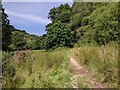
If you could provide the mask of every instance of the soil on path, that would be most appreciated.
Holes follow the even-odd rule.
[[[75,59],[71,57],[70,60],[71,66],[72,64],[72,69],[73,77],[71,78],[77,78],[71,81],[73,82],[71,82],[73,88],[81,88],[79,87],[78,86],[76,81],[78,77],[83,76],[87,77],[88,78],[89,78],[90,83],[92,86],[92,88],[108,88],[96,80],[94,76],[93,76],[89,70],[78,64],[76,60]]]

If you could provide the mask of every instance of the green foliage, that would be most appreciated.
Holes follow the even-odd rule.
[[[56,21],[53,23],[49,24],[49,25],[46,30],[47,32],[46,41],[47,39],[47,49],[51,48],[62,47],[66,46],[70,46],[71,44],[72,39],[71,34],[70,28],[66,26],[62,23],[60,21]]]
[[[118,29],[118,4],[116,3],[108,3],[86,2],[74,2],[72,9],[72,14],[70,22],[70,28],[74,31],[73,36],[74,34],[74,40],[75,42],[78,41],[82,44],[88,43],[95,42],[99,44],[106,44],[112,41],[118,41],[118,37],[120,33]],[[76,9],[79,8],[81,9]]]
[[[24,34],[18,31],[14,31],[13,33],[12,31],[12,44],[10,46],[12,50],[22,50],[26,48],[24,46],[26,45],[26,41],[24,37],[23,38]]]
[[[70,26],[71,29],[74,30],[79,27],[81,26],[81,20],[80,16],[81,18],[80,14],[75,14],[75,15],[71,17]]]
[[[73,46],[73,42],[74,43],[80,44],[77,46],[85,45],[83,44],[88,44],[92,43],[93,44],[97,44],[101,45],[104,44],[104,45],[112,41],[116,41],[117,42],[119,40],[118,37],[120,35],[120,31],[118,29],[118,4],[116,3],[108,3],[102,2],[104,3],[92,2],[74,2],[73,6],[71,7],[66,3],[65,5],[61,4],[61,5],[57,7],[53,7],[50,11],[48,15],[48,19],[49,17],[52,21],[52,23],[50,23],[47,25],[46,26],[46,34],[42,36],[31,35],[23,31],[15,29],[13,26],[9,25],[9,20],[7,19],[8,15],[4,13],[4,8],[3,11],[3,15],[2,19],[3,27],[3,33],[2,37],[3,41],[3,49],[6,50],[10,49],[13,50],[22,50],[29,49],[33,50],[42,49],[40,50],[47,49],[51,49],[59,47]],[[12,39],[11,36],[11,31],[12,33]]]
[[[14,28],[13,26],[9,25],[9,20],[7,19],[8,17],[6,13],[5,14],[4,9],[2,9],[2,50],[6,51],[9,50],[9,47],[8,47],[11,41],[11,34],[13,33],[11,33]]]
[[[90,17],[92,22],[93,24],[94,22],[93,27],[94,30],[95,28],[95,38],[96,42],[100,43],[101,44],[105,44],[110,42],[111,41],[117,41],[118,39],[119,32],[118,27],[118,19],[117,4],[115,3],[109,3],[108,5],[104,6],[102,6],[94,11],[91,15]]]
[[[54,21],[59,20],[63,23],[66,23],[70,21],[71,11],[71,10],[70,6],[66,3],[65,5],[62,4],[58,7],[53,7],[50,11],[48,17],[49,18],[53,21],[56,20]]]
[[[68,25],[69,21],[70,21],[71,13],[71,9],[69,5],[67,4],[61,4],[60,6],[55,8],[55,7],[52,8],[49,13],[48,18],[50,18],[52,21],[52,23],[51,23],[46,26],[46,30],[47,32],[45,40],[46,40],[45,44],[45,48],[48,49],[55,48],[59,47],[72,46],[71,41],[72,43],[72,36],[71,31]]]
[[[83,18],[81,22],[81,25],[85,26],[83,25],[89,25],[90,18],[91,17],[87,16]]]
[[[41,49],[40,46],[39,42],[40,44],[40,37],[36,35],[28,35],[28,38],[26,38],[27,44],[25,45],[27,49],[36,50],[37,49]]]
[[[69,22],[70,20],[70,11],[69,10],[65,10],[61,12],[59,16],[61,18],[59,20],[62,22]]]
[[[71,11],[72,14],[70,22],[71,22],[71,26],[70,26],[72,30],[74,30],[81,26],[81,22],[82,20],[85,16],[89,16],[90,14],[93,10],[92,5],[94,4],[91,2],[74,2],[74,3],[72,7],[72,13]]]
[[[19,50],[29,50],[27,49],[33,50],[40,49],[44,49],[43,44],[43,38],[36,35],[31,35],[27,33],[24,31],[18,30],[16,29],[12,31],[12,35],[11,38],[12,40],[10,45],[9,46],[12,51]]]

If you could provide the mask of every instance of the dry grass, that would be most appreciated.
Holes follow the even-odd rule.
[[[25,53],[25,57],[23,56],[22,60],[15,61],[15,58],[13,58],[14,53],[3,53],[3,82],[2,86],[5,87],[9,88],[11,87],[34,88],[71,88],[71,81],[70,79],[72,75],[70,71],[71,65],[70,66],[70,61],[69,59],[70,55],[77,60],[79,64],[84,66],[90,70],[98,81],[108,86],[108,87],[115,88],[118,86],[118,46],[116,43],[112,43],[104,46],[88,45],[75,48],[71,49],[63,48],[56,49],[58,50],[51,51],[45,52],[47,51],[34,50],[29,52],[23,51],[21,52],[24,53]],[[76,82],[78,82],[79,87],[91,87],[84,77],[83,79],[80,79]],[[16,55],[17,59],[19,58]],[[83,83],[85,82],[86,84]]]
[[[4,66],[6,66],[3,73],[7,72],[6,73],[8,74],[4,74],[4,77],[7,79],[4,79],[3,87],[8,87],[6,88],[13,87],[19,88],[17,87],[26,88],[51,88],[55,87],[57,88],[64,87],[62,88],[69,87],[67,88],[71,87],[70,82],[71,82],[70,80],[71,74],[69,68],[69,59],[67,55],[67,53],[69,50],[64,48],[64,49],[61,50],[61,49],[46,52],[46,51],[35,50],[28,52],[24,51],[20,52],[14,52],[13,57],[14,58],[8,58],[4,60],[10,59],[11,62],[6,63]],[[12,71],[13,77],[10,76],[9,71],[11,71],[12,70],[7,68],[12,67],[13,67],[15,75]],[[17,61],[16,63],[16,59],[18,59]],[[22,56],[22,60],[21,58]]]
[[[80,47],[81,48],[73,48],[72,53],[72,55],[79,63],[80,64],[91,70],[95,76],[98,80],[99,81],[102,83],[106,84],[109,87],[113,88],[118,86],[118,44],[114,43],[110,43],[110,44],[103,46],[99,47],[101,46],[88,46],[88,45]]]

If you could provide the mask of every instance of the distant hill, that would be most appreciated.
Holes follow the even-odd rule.
[[[12,41],[10,45],[8,46],[13,50],[25,50],[30,49],[32,50],[35,49],[33,50],[38,49],[42,49],[39,47],[40,41],[40,37],[39,36],[27,33],[25,30],[21,30],[15,29],[11,31],[13,32],[12,33],[11,38],[12,36]]]

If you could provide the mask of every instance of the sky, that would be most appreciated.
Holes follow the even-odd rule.
[[[51,8],[55,7],[53,6],[58,7],[61,3],[64,4],[67,2],[3,2],[3,6],[5,9],[5,11],[9,17],[7,18],[10,20],[10,24],[14,26],[16,28],[21,30],[25,30],[26,32],[31,34],[35,34],[39,36],[41,36],[46,33],[45,30],[45,26],[49,23],[51,22],[49,18],[48,20],[48,14]],[[72,6],[72,3],[74,2],[68,2],[69,5]]]

